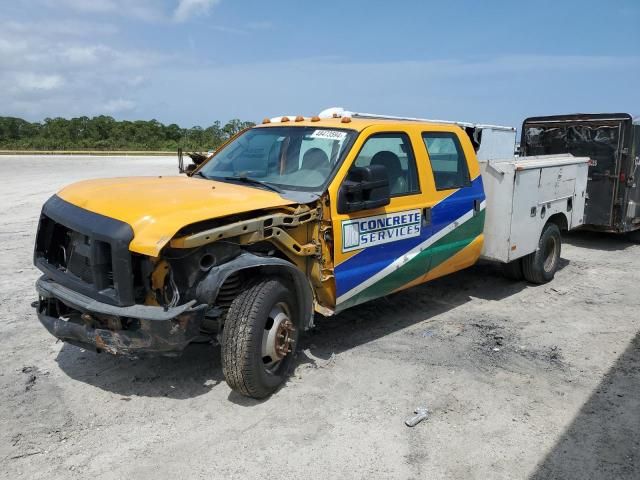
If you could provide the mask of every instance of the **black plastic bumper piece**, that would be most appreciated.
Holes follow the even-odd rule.
[[[37,311],[39,320],[52,335],[64,341],[87,349],[132,357],[179,354],[189,343],[201,336],[200,329],[204,316],[206,305],[194,306],[195,300],[177,307],[166,309],[160,307],[141,305],[135,305],[128,307],[119,307],[102,303],[66,288],[42,276],[35,285],[40,296]],[[107,328],[97,328],[71,320],[54,316],[48,311],[47,306],[51,300],[59,301],[80,314],[84,314],[136,321],[127,323],[134,326],[127,329],[116,330]]]

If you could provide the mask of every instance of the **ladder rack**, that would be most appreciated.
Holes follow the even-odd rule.
[[[329,118],[334,116],[341,117],[379,119],[388,120],[407,121],[424,122],[457,125],[464,128],[481,129],[487,129],[507,131],[516,131],[514,127],[503,126],[487,124],[476,124],[468,122],[464,122],[441,120],[428,119],[424,118],[395,116],[360,112],[353,112],[347,111],[340,107],[323,110],[319,115],[322,118]]]

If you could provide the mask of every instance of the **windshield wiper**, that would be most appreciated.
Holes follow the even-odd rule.
[[[195,172],[192,176],[196,176],[196,175],[206,179],[208,179],[210,178],[206,176],[200,171]]]
[[[240,175],[242,176],[228,176],[223,178],[226,180],[237,181],[248,184],[265,187],[277,193],[282,193],[281,189],[269,183],[265,182],[249,177]]]

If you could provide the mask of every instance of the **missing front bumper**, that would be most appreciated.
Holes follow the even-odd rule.
[[[177,307],[166,309],[160,307],[141,305],[126,307],[117,307],[99,302],[64,287],[42,276],[36,284],[39,297],[37,312],[39,320],[52,335],[61,340],[84,348],[132,357],[159,355],[175,355],[180,353],[187,345],[202,336],[200,331],[206,305],[195,306],[195,300]]]

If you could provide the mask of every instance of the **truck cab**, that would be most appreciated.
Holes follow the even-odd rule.
[[[127,356],[178,355],[190,342],[206,340],[221,345],[223,373],[230,387],[245,395],[262,399],[283,383],[291,367],[300,332],[313,326],[314,313],[329,315],[473,265],[483,253],[486,199],[477,155],[479,135],[469,125],[332,112],[314,117],[277,117],[242,132],[194,167],[182,167],[187,176],[91,180],[68,186],[49,199],[42,208],[33,261],[43,273],[36,286],[38,292],[37,313],[42,324],[58,339],[98,351]],[[559,229],[552,250],[543,254],[552,259],[544,282],[553,277],[559,254]],[[543,215],[534,228],[547,230],[554,220]],[[536,259],[528,263],[544,273],[544,259],[535,250]],[[508,185],[503,173],[498,183]],[[500,239],[502,251],[509,246]]]

